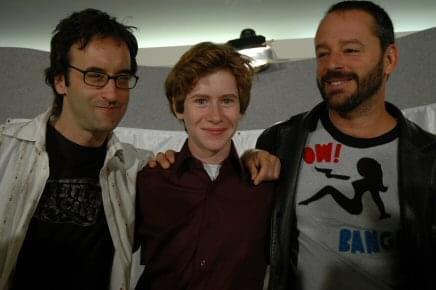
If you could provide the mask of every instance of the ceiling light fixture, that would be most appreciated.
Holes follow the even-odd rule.
[[[266,41],[265,37],[261,35],[256,35],[255,29],[247,28],[242,30],[240,34],[240,38],[231,40],[226,43],[231,46],[237,50],[238,52],[251,58],[251,64],[256,71],[264,70],[274,58],[274,53],[270,45]]]

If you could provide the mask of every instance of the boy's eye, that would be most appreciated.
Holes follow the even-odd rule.
[[[194,100],[194,101],[196,104],[203,105],[207,104],[207,100],[208,102],[207,98],[197,98],[195,99]]]
[[[222,102],[227,105],[232,104],[235,102],[235,99],[230,97],[227,97],[223,98]]]

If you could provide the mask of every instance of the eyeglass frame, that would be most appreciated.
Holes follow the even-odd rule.
[[[98,88],[102,88],[106,86],[111,79],[113,79],[115,84],[115,87],[119,89],[127,89],[129,90],[135,88],[139,77],[133,74],[124,73],[122,74],[112,76],[104,72],[92,70],[83,70],[74,66],[68,63],[68,67],[73,69],[83,74],[83,82],[87,85]],[[103,85],[99,85],[91,84],[86,81],[86,74],[88,73],[97,73],[105,76],[106,77],[106,81]],[[135,80],[132,87],[126,87],[126,88],[118,86],[117,81],[121,76],[125,76],[127,75],[131,77]]]

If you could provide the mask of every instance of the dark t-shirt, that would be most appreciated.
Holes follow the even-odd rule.
[[[66,139],[50,125],[47,125],[47,151],[49,155],[50,175],[27,232],[26,237],[18,258],[12,290],[25,289],[75,289],[108,289],[114,250],[103,208],[101,190],[99,183],[99,172],[103,164],[106,152],[106,144],[98,148],[83,147]]]

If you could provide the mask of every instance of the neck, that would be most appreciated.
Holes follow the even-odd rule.
[[[66,124],[61,117],[51,123],[54,128],[66,138],[71,141],[79,145],[87,147],[100,147],[104,143],[107,138],[109,134],[108,132],[100,132],[102,133],[91,132],[84,130],[79,130],[70,124]]]
[[[362,138],[374,138],[382,135],[392,130],[397,125],[397,120],[386,111],[384,99],[383,99],[370,103],[366,103],[361,105],[351,112],[343,113],[329,109],[329,117],[333,125],[339,130],[345,134],[353,137]]]
[[[230,143],[225,145],[225,147],[217,151],[207,150],[203,150],[199,148],[188,140],[188,147],[191,153],[195,158],[199,160],[204,164],[213,164],[217,165],[222,164],[223,161],[229,156],[231,147]]]

